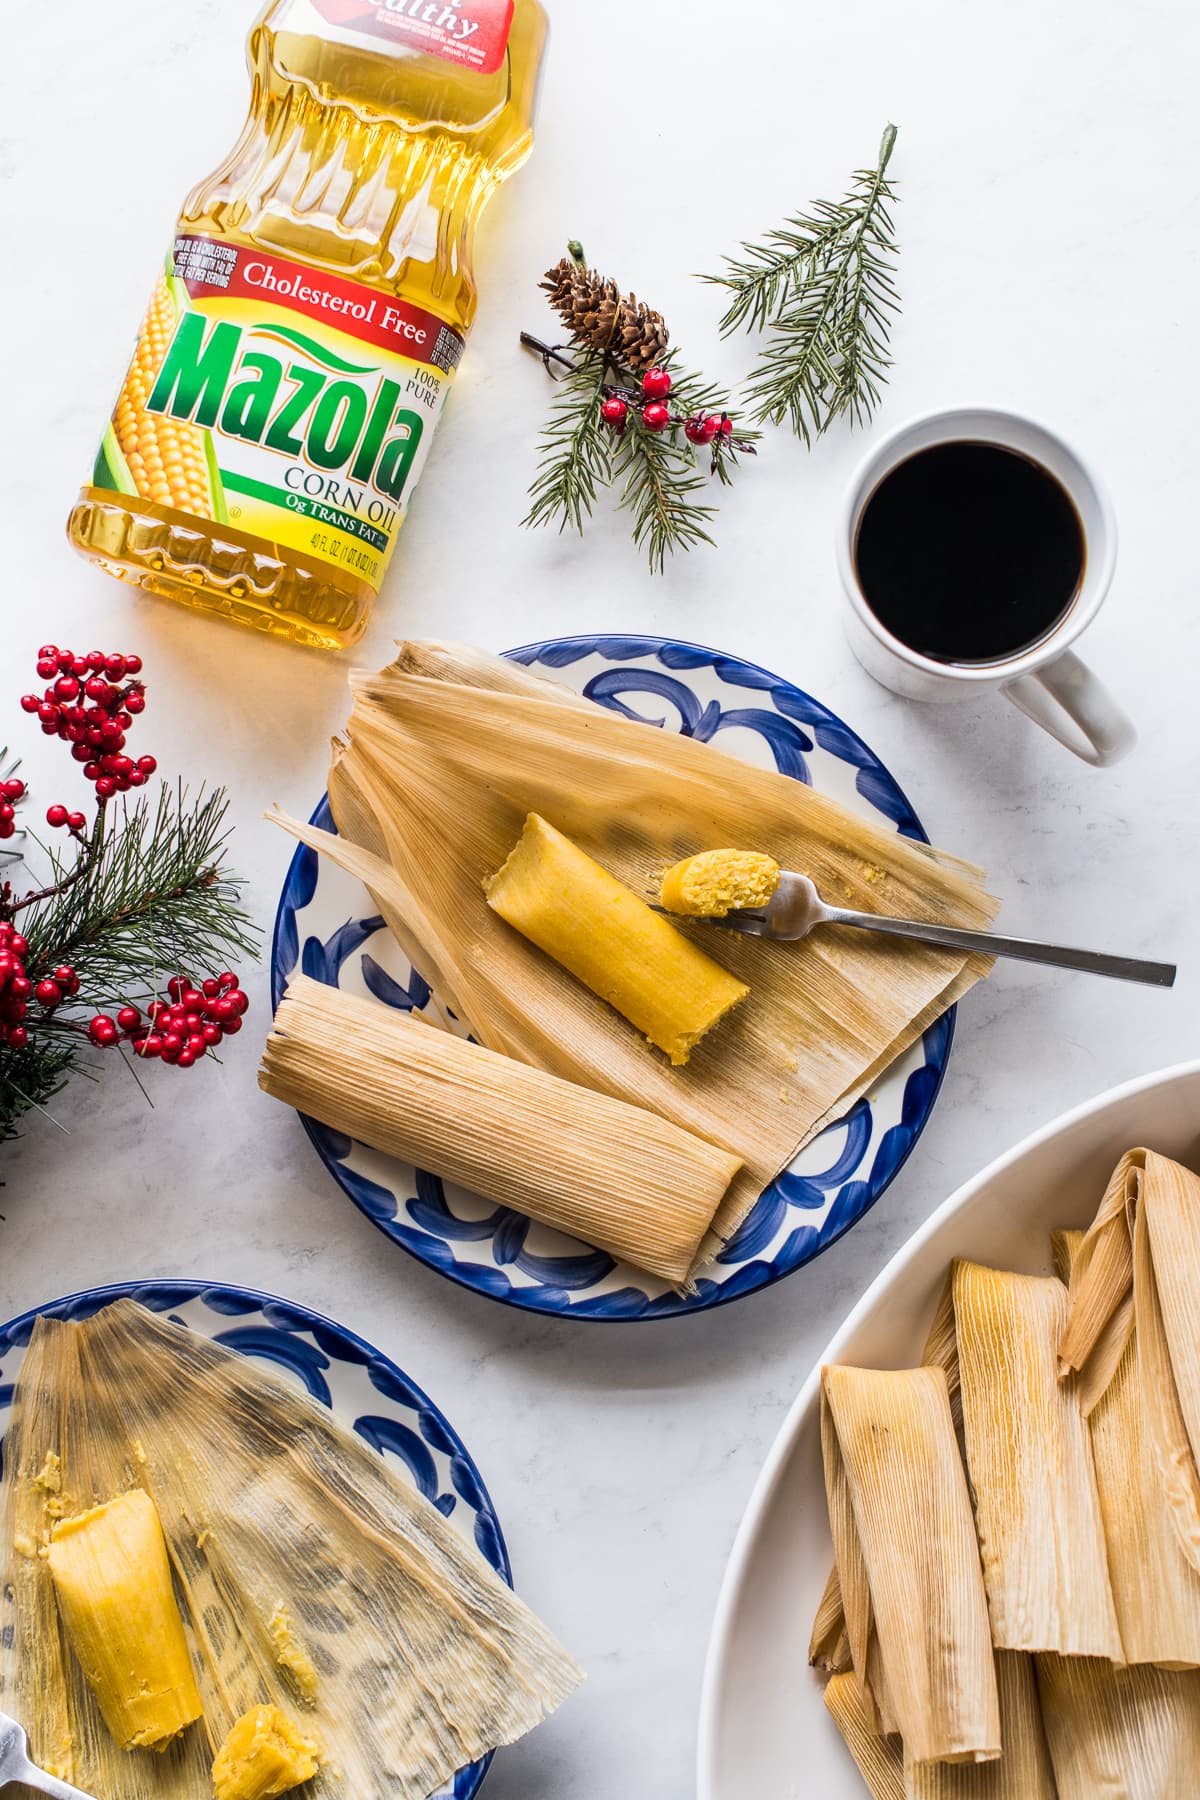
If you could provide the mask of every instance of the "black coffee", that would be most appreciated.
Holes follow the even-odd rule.
[[[1063,619],[1078,591],[1087,556],[1082,525],[1072,500],[1055,477],[1036,461],[992,444],[964,441],[942,444],[915,454],[887,474],[867,502],[858,530],[854,559],[863,595],[883,626],[910,648],[937,661],[976,663],[1004,660],[1038,643]]]

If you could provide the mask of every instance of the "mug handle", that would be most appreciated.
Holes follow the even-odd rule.
[[[1131,720],[1102,683],[1073,651],[1066,650],[1043,668],[1016,678],[1001,690],[1013,704],[1067,748],[1093,766],[1109,766],[1124,757],[1135,745],[1137,732]]]

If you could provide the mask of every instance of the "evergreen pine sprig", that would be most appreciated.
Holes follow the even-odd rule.
[[[614,488],[618,507],[631,515],[634,543],[645,552],[652,573],[663,572],[668,555],[714,541],[709,528],[717,509],[705,499],[712,475],[728,485],[738,453],[753,454],[757,432],[734,431],[728,393],[683,370],[674,351],[666,350],[667,329],[660,315],[587,267],[580,247],[573,242],[570,255],[549,271],[542,285],[572,334],[565,348],[555,348],[524,332],[521,341],[539,356],[557,382],[524,524],[582,532],[604,489]],[[709,469],[701,471],[696,450],[704,450]]]
[[[884,131],[875,167],[855,172],[848,195],[839,202],[820,201],[769,233],[761,245],[742,244],[740,257],[728,259],[726,273],[704,278],[728,290],[732,297],[720,324],[724,336],[742,327],[767,334],[745,390],[756,422],[789,423],[807,445],[845,413],[857,425],[872,417],[890,366],[888,346],[892,316],[900,304],[893,276],[898,249],[891,209],[897,194],[886,173],[898,130],[890,123]]]
[[[154,1058],[186,1069],[201,1060],[239,1030],[248,1002],[233,971],[221,968],[234,955],[255,955],[260,934],[241,905],[239,880],[225,866],[228,803],[223,789],[191,795],[181,786],[146,787],[157,768],[155,757],[124,755],[127,734],[147,704],[140,657],[93,652],[84,657],[48,644],[38,652],[37,669],[47,688],[21,697],[21,708],[70,748],[95,792],[93,817],[56,802],[43,815],[53,832],[68,835],[45,842],[18,822],[18,808],[29,801],[27,785],[0,751],[0,1143],[16,1134],[20,1119],[31,1109],[43,1111],[73,1073],[93,1078],[99,1068],[92,1052],[128,1051],[127,1070],[141,1084],[136,1063]]]
[[[597,351],[580,350],[573,358],[554,356],[564,372],[558,375],[539,451],[539,472],[530,489],[531,508],[522,523],[529,527],[557,524],[561,531],[569,527],[581,534],[596,505],[599,490],[611,486],[613,438],[601,421],[600,408],[608,375],[607,359]]]

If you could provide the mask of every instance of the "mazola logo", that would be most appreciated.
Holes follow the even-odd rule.
[[[348,479],[372,486],[393,501],[400,502],[425,426],[421,415],[399,404],[401,392],[398,382],[385,377],[370,391],[362,378],[379,374],[376,369],[348,363],[301,333],[281,326],[241,327],[230,321],[218,321],[207,330],[204,315],[189,311],[181,317],[145,408],[306,463],[330,474],[344,471]],[[290,352],[286,359],[246,343],[278,341]],[[291,360],[296,349],[310,361]]]

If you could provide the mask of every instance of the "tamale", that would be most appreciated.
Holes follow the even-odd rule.
[[[1200,1291],[1200,1176],[1148,1149],[1134,1149],[1119,1162],[1077,1258],[1071,1289],[1070,1317],[1059,1348],[1063,1369],[1078,1370],[1096,1405],[1112,1383],[1136,1327],[1138,1385],[1151,1458],[1180,1549],[1193,1568],[1200,1572],[1200,1344],[1195,1325],[1196,1298]]]
[[[725,917],[733,910],[766,907],[777,890],[781,873],[777,861],[761,852],[718,849],[698,853],[674,863],[662,876],[659,897],[663,907],[677,914],[711,918]]]
[[[837,1567],[835,1563],[828,1576],[811,1632],[808,1658],[810,1665],[834,1674],[842,1673],[853,1666]]]
[[[946,1377],[948,1397],[956,1436],[962,1453],[962,1412],[953,1306],[952,1274],[948,1273],[926,1339],[921,1358],[922,1366],[941,1369]],[[809,1665],[833,1672],[841,1672],[850,1667],[852,1660],[837,1567],[835,1563],[827,1580],[813,1625],[809,1648]]]
[[[750,991],[664,918],[548,822],[533,812],[526,820],[519,840],[500,869],[484,883],[488,904],[502,918],[628,1020],[677,1066],[685,1065],[694,1046]]]
[[[824,1703],[843,1738],[874,1800],[905,1800],[903,1755],[899,1739],[879,1736],[871,1727],[856,1680],[852,1674],[835,1673],[824,1689]]]
[[[682,1284],[716,1208],[739,1165],[735,1157],[648,1112],[519,1063],[390,1009],[300,976],[288,986],[266,1046],[259,1079],[264,1090],[310,1117],[649,1270]]]
[[[161,1749],[202,1715],[202,1706],[173,1586],[163,1531],[152,1498],[138,1488],[54,1525],[46,1555],[55,1594],[68,1639],[114,1740],[123,1749]]]
[[[1072,1385],[1058,1381],[1056,1351],[1066,1318],[1068,1296],[1060,1281],[997,1271],[966,1262],[954,1264],[953,1293],[965,1443],[993,1639],[998,1648],[1122,1658],[1122,1647],[1107,1572],[1105,1543],[1088,1429]]]
[[[1001,1650],[994,1653],[1000,1708],[1002,1752],[997,1760],[974,1764],[918,1763],[906,1758],[904,1776],[906,1800],[1056,1800],[1055,1786],[1042,1718],[1032,1658],[1022,1653]]]
[[[314,1747],[277,1706],[257,1706],[237,1720],[214,1758],[213,1778],[216,1800],[271,1800],[312,1779],[319,1769]]]
[[[1092,1409],[1088,1419],[1107,1550],[1109,1574],[1126,1663],[1180,1668],[1200,1666],[1200,1576],[1184,1555],[1173,1526],[1163,1486],[1148,1439],[1140,1382],[1135,1326],[1115,1372]],[[1083,1232],[1062,1232],[1052,1237],[1056,1263],[1067,1282],[1085,1237]]]
[[[638,1033],[507,929],[487,907],[481,884],[503,861],[530,811],[541,813],[636,893],[652,893],[664,864],[709,841],[750,841],[778,862],[810,870],[822,890],[871,909],[987,927],[996,909],[971,872],[778,773],[731,762],[699,737],[653,730],[496,658],[442,646],[409,645],[390,670],[352,676],[355,699],[346,742],[336,746],[328,793],[340,837],[275,816],[286,829],[363,880],[403,949],[443,1001],[487,1047],[656,1112],[686,1129],[725,1145],[743,1161],[702,1248],[700,1261],[721,1249],[764,1187],[825,1124],[842,1112],[988,968],[988,962],[864,933],[821,932],[798,945],[732,936],[721,944],[721,961],[754,994],[677,1069],[647,1056]]]
[[[1042,1711],[1059,1800],[1192,1800],[1200,1783],[1200,1671],[1169,1671],[1146,1666],[1120,1669],[1103,1660],[1046,1655],[1035,1658]]]
[[[984,1761],[1001,1752],[999,1705],[985,1599],[968,1493],[955,1439],[944,1372],[937,1369],[877,1371],[831,1366],[822,1373],[822,1448],[835,1549],[857,1682],[872,1728],[874,1706],[885,1731],[899,1730],[908,1756],[917,1761]],[[859,1608],[857,1566],[860,1562],[869,1588],[869,1617]],[[878,1648],[876,1674],[864,1625],[874,1632]]]
[[[69,1762],[63,1776],[103,1800],[212,1800],[212,1758],[240,1718],[266,1706],[290,1717],[296,1705],[272,1629],[283,1603],[320,1676],[301,1734],[319,1746],[322,1764],[306,1793],[319,1800],[425,1800],[464,1766],[531,1729],[572,1690],[580,1674],[549,1633],[430,1502],[328,1411],[264,1365],[122,1300],[78,1324],[39,1319],[22,1364],[5,1442],[4,1519],[36,1522],[21,1509],[50,1448],[60,1450],[63,1506],[75,1513],[135,1478],[157,1508],[174,1570],[205,1718],[159,1754],[119,1752],[73,1659],[61,1655],[51,1575],[43,1556],[25,1554],[7,1530],[0,1542],[0,1591],[11,1592],[0,1647],[0,1704],[27,1724],[36,1761]]]

